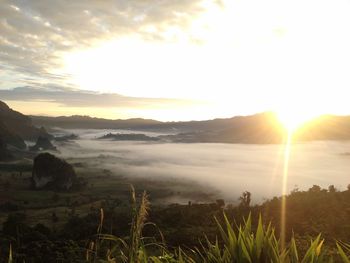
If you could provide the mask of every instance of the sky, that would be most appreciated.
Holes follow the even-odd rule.
[[[1,0],[0,11],[0,98],[14,108],[26,114],[55,116],[75,114],[117,119],[138,117],[169,121],[176,120],[196,120],[252,114],[271,110],[289,116],[313,117],[320,114],[350,114],[347,97],[350,90],[350,0],[151,0],[51,1]]]

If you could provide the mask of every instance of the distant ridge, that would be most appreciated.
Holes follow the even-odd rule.
[[[69,128],[84,129],[133,129],[138,128],[151,127],[155,125],[160,124],[161,122],[153,120],[148,119],[136,118],[124,120],[115,120],[99,118],[94,117],[77,115],[71,116],[60,116],[56,117],[36,116],[31,116],[34,124],[38,126],[51,127]]]
[[[165,122],[149,119],[138,118],[124,119],[106,119],[80,115],[64,116],[53,117],[43,116],[30,116],[32,119],[34,124],[38,126],[50,127],[71,128],[79,129],[80,128],[109,129],[138,128],[142,130],[178,130],[182,132],[198,130],[210,130],[223,127],[228,127],[232,125],[232,120],[244,119],[255,116],[266,115],[274,115],[273,113],[267,112],[249,116],[237,116],[230,118],[218,118],[210,120],[196,121],[173,121]]]
[[[90,128],[97,129],[131,129],[143,131],[154,131],[175,134],[161,137],[176,142],[211,142],[234,143],[280,143],[284,141],[286,137],[286,130],[273,112],[266,112],[253,115],[200,121],[174,122],[164,122],[140,118],[123,120],[111,120],[86,116],[56,117],[31,116],[35,125],[49,127],[74,128],[88,129]],[[323,115],[307,123],[300,129],[296,131],[293,137],[297,141],[328,140],[350,140],[350,116],[345,116]]]

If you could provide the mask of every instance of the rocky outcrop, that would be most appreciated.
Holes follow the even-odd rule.
[[[11,160],[13,157],[9,151],[8,151],[6,143],[0,138],[0,161],[4,161]]]
[[[63,190],[68,190],[72,188],[75,181],[77,177],[75,172],[73,166],[69,164],[64,160],[58,158],[51,154],[47,153],[42,153],[35,157],[34,162],[32,174],[32,179],[33,187],[38,190],[42,189]]]
[[[52,150],[54,151],[58,149],[53,145],[52,144],[48,138],[39,136],[35,145],[29,148],[29,150],[33,151],[37,151]]]

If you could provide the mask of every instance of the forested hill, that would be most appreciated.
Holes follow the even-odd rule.
[[[8,105],[1,101],[0,102],[0,138],[7,144],[20,148],[25,148],[26,146],[23,140],[36,140],[40,136],[48,137],[49,135],[44,128],[38,128],[33,125],[31,118],[10,108]]]

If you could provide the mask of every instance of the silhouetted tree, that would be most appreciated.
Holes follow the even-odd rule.
[[[250,206],[251,198],[251,193],[248,191],[244,191],[246,192],[243,192],[241,197],[239,197],[240,202],[240,206],[243,207],[248,207]]]
[[[335,193],[336,191],[336,189],[334,185],[330,185],[328,188],[328,191],[331,193]]]
[[[309,190],[309,192],[320,192],[321,191],[321,187],[317,185],[313,185]]]

